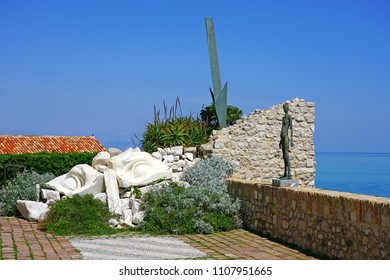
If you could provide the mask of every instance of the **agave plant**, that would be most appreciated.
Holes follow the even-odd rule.
[[[181,119],[175,119],[177,120],[172,120],[165,123],[164,126],[162,138],[163,142],[163,146],[168,147],[177,146],[181,146],[186,144],[186,138],[188,138],[188,132],[186,128],[185,123],[180,120]]]
[[[174,106],[169,109],[165,102],[163,102],[163,113],[154,106],[154,123],[148,123],[141,142],[143,150],[151,153],[157,150],[158,147],[165,148],[163,147],[182,146],[197,146],[207,142],[209,136],[211,131],[203,121],[198,117],[194,117],[191,115],[184,117],[182,114],[181,104],[179,98],[177,98]]]

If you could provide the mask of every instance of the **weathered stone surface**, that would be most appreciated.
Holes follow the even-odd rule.
[[[176,147],[171,147],[171,151],[172,155],[176,156],[184,154],[183,153],[183,146],[174,146]]]
[[[105,204],[107,205],[107,194],[105,193],[97,193],[99,194],[95,194],[94,197],[95,199],[99,200]]]
[[[195,147],[184,147],[183,152],[184,154],[189,153],[193,154],[194,157],[196,157],[197,153],[197,148]]]
[[[140,207],[141,203],[141,200],[139,199],[132,199],[131,202],[130,202],[133,215],[134,215],[139,212]]]
[[[132,225],[132,220],[133,218],[132,211],[131,209],[127,209],[122,212],[122,219],[124,223],[130,226]]]
[[[144,218],[144,212],[142,211],[140,211],[138,212],[133,215],[132,222],[134,225],[138,225]]]
[[[115,171],[111,170],[112,169],[108,169],[104,171],[104,180],[106,188],[107,200],[108,205],[109,209],[110,212],[118,214],[121,214],[121,203],[119,195],[119,191]]]
[[[214,149],[223,149],[225,147],[224,142],[223,140],[219,139],[218,139],[214,141]]]
[[[194,159],[194,155],[195,154],[191,153],[188,152],[184,154],[186,159],[190,161],[193,161]]]
[[[68,197],[70,197],[76,194],[82,195],[87,194],[95,194],[100,193],[104,191],[103,175],[99,172],[90,166],[86,164],[78,164],[69,171],[70,172],[53,179],[45,184],[50,188],[56,190]]]
[[[119,224],[119,223],[116,219],[112,218],[110,220],[109,218],[108,224],[113,227],[117,227]]]
[[[221,157],[234,163],[236,167],[231,177],[250,180],[257,180],[271,183],[273,178],[280,178],[284,172],[284,165],[282,151],[279,147],[280,135],[282,124],[284,102],[266,110],[257,110],[245,118],[240,119],[236,124],[218,131],[213,131],[213,136],[209,142],[200,146],[199,151],[202,157],[215,156]],[[302,186],[309,186],[314,187],[315,168],[314,137],[314,103],[305,101],[297,98],[287,102],[290,108],[289,112],[293,121],[293,139],[294,147],[290,147],[290,157],[292,177],[300,180]]]
[[[273,179],[272,182],[272,186],[281,187],[298,187],[299,185],[299,180],[293,179],[286,179],[288,180],[282,179]]]
[[[174,161],[174,156],[172,155],[166,155],[162,156],[163,160],[168,163],[173,163]]]
[[[50,200],[59,201],[60,199],[60,192],[52,190],[45,189],[41,189],[41,198],[44,200]]]
[[[388,221],[390,216],[390,198],[384,198],[323,190],[308,187],[290,188],[276,188],[266,184],[262,184],[256,181],[248,181],[240,179],[228,179],[228,191],[232,196],[241,200],[241,212],[245,227],[249,229],[263,234],[295,245],[317,254],[327,256],[333,259],[390,259],[390,243],[385,241],[390,239],[390,226],[387,222],[383,225],[383,221]]]
[[[47,204],[40,202],[24,200],[17,200],[16,204],[17,208],[23,217],[28,220],[32,221],[36,221],[40,220],[41,217],[45,215],[48,210],[49,209]]]

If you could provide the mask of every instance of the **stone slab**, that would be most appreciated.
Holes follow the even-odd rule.
[[[299,185],[299,180],[295,179],[272,179],[272,186],[281,187],[298,187]]]

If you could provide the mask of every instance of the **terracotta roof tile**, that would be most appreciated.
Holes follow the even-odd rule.
[[[96,138],[92,136],[22,136],[0,135],[0,154],[26,154],[42,152],[55,152],[59,153],[78,152],[96,152],[107,151]]]

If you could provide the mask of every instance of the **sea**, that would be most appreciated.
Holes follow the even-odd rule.
[[[316,188],[320,189],[361,194],[374,196],[390,198],[390,153],[324,153],[316,152],[316,171],[315,184]]]

